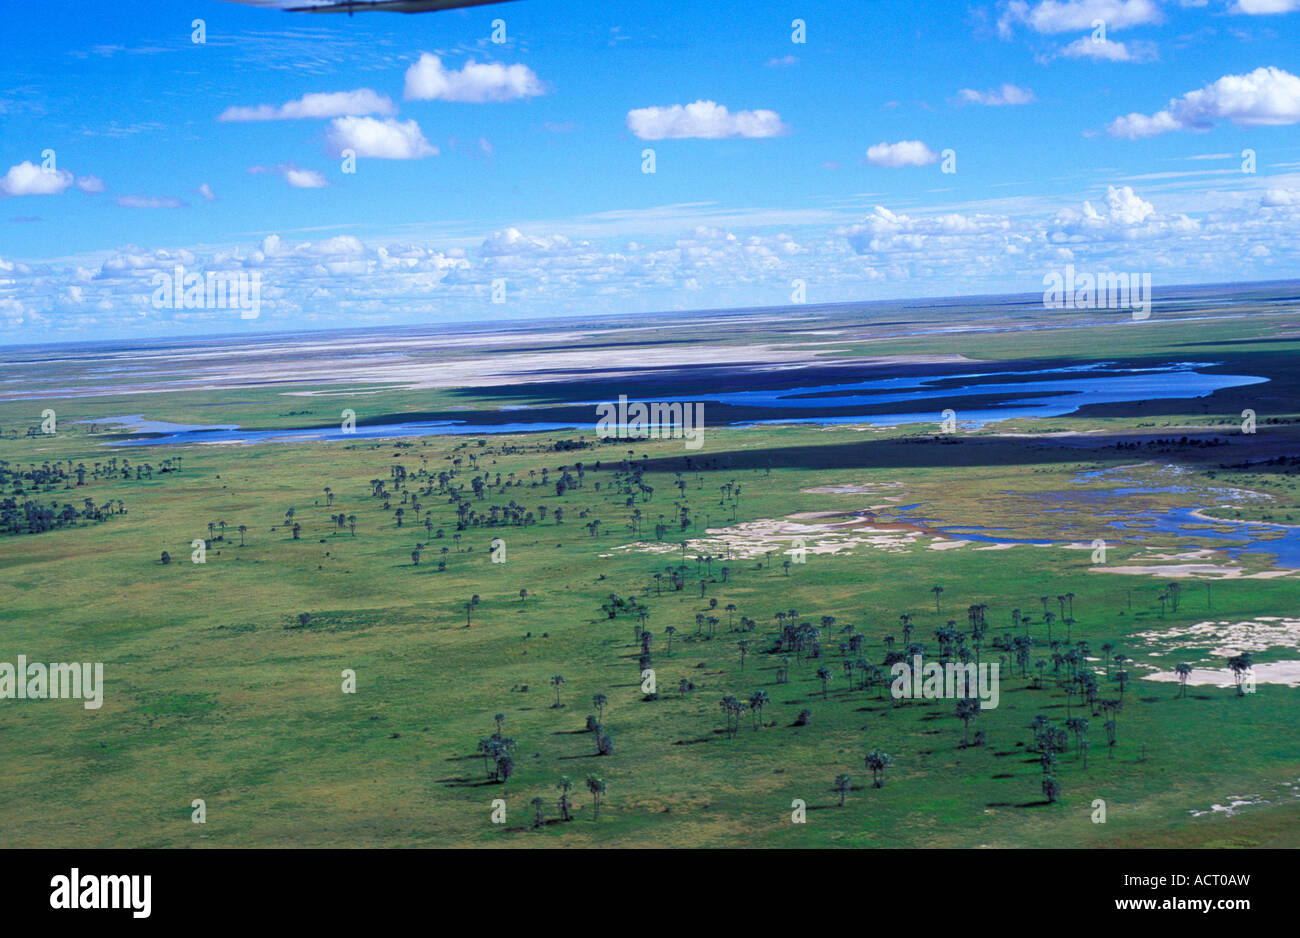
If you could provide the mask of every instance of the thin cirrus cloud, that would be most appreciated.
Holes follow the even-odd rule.
[[[296,100],[277,106],[264,104],[253,107],[229,107],[218,116],[218,122],[247,122],[302,119],[325,119],[344,116],[357,116],[370,114],[391,115],[397,112],[391,99],[368,88],[361,88],[350,91],[307,94]]]
[[[924,143],[918,140],[891,143],[883,142],[869,147],[866,153],[866,160],[871,165],[888,168],[931,165],[940,157]]]
[[[330,184],[323,175],[318,171],[301,168],[292,163],[282,163],[274,167],[256,166],[249,167],[248,172],[253,175],[272,174],[281,176],[292,188],[324,188]]]
[[[1013,84],[1005,83],[998,88],[985,91],[966,88],[959,90],[957,97],[957,104],[973,104],[985,106],[1012,106],[1033,103],[1036,99],[1032,90],[1019,87]]]
[[[171,209],[187,207],[188,203],[172,197],[149,196],[143,195],[124,195],[116,198],[115,202],[119,207],[150,209]]]
[[[634,135],[643,140],[682,139],[719,139],[735,137],[750,138],[764,138],[782,135],[789,130],[776,112],[769,110],[752,110],[732,112],[722,105],[710,100],[699,100],[687,105],[655,106],[631,110],[626,117],[626,126]]]
[[[468,103],[503,102],[542,95],[546,92],[543,83],[531,69],[522,64],[504,65],[497,63],[479,63],[471,59],[459,70],[445,68],[439,56],[423,52],[418,61],[407,70],[405,78],[404,98],[408,100],[437,100]]]
[[[345,150],[350,150],[359,157],[401,160],[422,158],[439,154],[438,148],[428,143],[414,119],[403,122],[390,118],[382,120],[370,117],[341,117],[333,120],[326,136],[329,149],[335,157],[342,156]]]
[[[1139,139],[1177,130],[1207,130],[1218,120],[1228,120],[1240,126],[1279,126],[1300,123],[1300,77],[1270,65],[1242,75],[1226,75],[1200,89],[1171,100],[1165,108],[1150,115],[1133,113],[1117,118],[1106,129],[1111,136]]]
[[[1004,38],[1010,38],[1016,25],[1022,25],[1040,34],[1053,34],[1094,28],[1095,21],[1102,20],[1108,30],[1117,30],[1133,26],[1161,23],[1163,17],[1159,5],[1153,0],[1042,0],[1036,4],[1021,0],[1012,0],[1005,8],[998,22],[998,32]]]

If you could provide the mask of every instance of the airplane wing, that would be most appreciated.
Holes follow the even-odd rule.
[[[404,13],[416,13],[468,7],[503,2],[507,0],[224,0],[254,6],[291,12],[324,13],[349,13],[368,11],[384,11]]]

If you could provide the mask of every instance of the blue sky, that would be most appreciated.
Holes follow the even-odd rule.
[[[651,5],[529,0],[440,13],[306,16],[212,0],[17,4],[1,40],[6,80],[0,93],[0,341],[23,342],[785,304],[801,279],[809,302],[1042,290],[1043,275],[1064,266],[1149,272],[1161,284],[1300,277],[1300,0],[1076,0],[986,3],[675,2]],[[261,277],[261,310],[255,320],[221,309],[158,309],[153,277],[182,263],[187,271],[241,270]],[[356,173],[343,172],[342,149],[357,151]],[[493,281],[506,281],[505,303],[491,303]],[[204,20],[205,43],[191,41],[193,19]],[[655,150],[655,173],[642,172],[644,149]],[[792,42],[794,19],[806,23],[804,43]],[[505,20],[505,43],[491,41],[496,19]]]

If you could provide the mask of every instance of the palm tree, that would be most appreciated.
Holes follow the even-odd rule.
[[[604,693],[597,693],[592,697],[593,706],[598,710],[598,718],[603,722],[603,714],[608,702],[607,697]]]
[[[828,693],[828,685],[832,675],[831,671],[827,667],[823,666],[818,668],[817,673],[817,677],[821,680],[824,700]]]
[[[893,765],[893,760],[891,755],[879,749],[873,749],[865,754],[865,766],[873,772],[873,786],[877,788],[883,787],[884,783],[883,773],[885,769]]]
[[[560,808],[560,818],[566,821],[572,821],[573,817],[569,810],[573,804],[569,799],[568,792],[573,786],[573,782],[569,780],[569,776],[560,776],[559,785],[554,786],[560,790],[559,810]]]
[[[247,526],[242,524],[238,526],[238,533],[240,534],[241,540],[240,546],[243,547],[244,545],[244,536],[247,530]]]
[[[1083,737],[1088,728],[1088,721],[1080,717],[1072,717],[1067,719],[1066,724],[1066,729],[1074,734],[1076,741],[1076,747],[1082,756],[1084,748],[1083,741]]]
[[[1042,791],[1047,798],[1049,803],[1055,803],[1059,797],[1060,793],[1060,787],[1054,777],[1047,775],[1042,779]]]
[[[1180,697],[1186,697],[1187,682],[1193,669],[1189,663],[1184,662],[1176,665],[1175,672],[1178,676],[1181,687]]]
[[[971,721],[979,716],[980,708],[976,700],[969,698],[962,698],[957,701],[956,710],[956,716],[963,721],[964,731],[962,746],[968,746],[969,726]]]
[[[530,801],[535,810],[533,829],[539,829],[543,827],[545,823],[544,808],[544,803],[541,797],[535,797]]]
[[[1244,652],[1238,656],[1230,657],[1227,662],[1233,673],[1236,682],[1237,696],[1244,696],[1244,684],[1247,674],[1252,668],[1252,658],[1250,652]]]
[[[558,804],[562,819],[567,822],[571,820],[571,802],[569,798],[569,792],[572,787],[572,782],[567,776],[563,776],[556,787],[561,791],[561,795]]]
[[[942,586],[936,585],[929,590],[935,596],[936,608],[936,613],[939,613],[940,609],[939,598],[944,591]]]
[[[764,690],[757,690],[752,693],[749,702],[751,711],[754,715],[755,719],[755,730],[762,726],[762,710],[770,701],[768,693]]]
[[[593,821],[598,819],[599,810],[602,799],[606,792],[606,783],[600,776],[592,775],[586,779],[586,785],[593,798],[594,813],[593,814]]]
[[[740,668],[743,673],[745,658],[749,651],[751,644],[749,640],[742,640],[737,643],[740,657]]]
[[[550,684],[555,688],[556,698],[555,708],[560,708],[562,705],[560,699],[560,689],[566,682],[562,675],[556,674],[550,680]]]
[[[725,730],[729,739],[733,737],[734,733],[733,728],[733,718],[737,712],[738,700],[732,695],[724,695],[719,703],[720,709],[724,712],[724,716],[726,721]]]
[[[839,808],[844,806],[847,793],[851,790],[851,777],[846,774],[841,774],[836,777],[834,785],[834,790],[838,792],[840,797],[839,804]]]

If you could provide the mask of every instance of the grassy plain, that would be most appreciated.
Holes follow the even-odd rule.
[[[1120,543],[1101,517],[1085,473],[1118,466],[1148,492],[1105,497],[1104,510],[1177,508],[1187,496],[1159,491],[1167,466],[1184,467],[1183,487],[1235,486],[1270,494],[1273,520],[1296,508],[1293,467],[1245,463],[1298,453],[1291,320],[1276,317],[1109,333],[1103,349],[1092,330],[943,339],[946,350],[988,360],[1192,357],[1272,380],[1203,400],[1103,408],[1045,421],[1018,420],[942,439],[929,428],[710,427],[702,451],[684,451],[681,441],[616,442],[557,452],[554,441],[594,437],[577,432],[302,444],[112,448],[76,420],[133,412],[168,420],[274,426],[286,412],[349,406],[347,387],[324,406],[266,388],[59,399],[60,431],[52,437],[0,436],[0,459],[16,463],[184,460],[179,472],[53,489],[40,498],[122,500],[128,512],[97,524],[0,539],[0,661],[104,661],[106,697],[98,712],[71,701],[0,701],[0,846],[746,846],[751,847],[1300,846],[1300,751],[1295,744],[1300,688],[1261,683],[1253,695],[1139,679],[1182,660],[1224,667],[1215,645],[1139,638],[1208,621],[1297,616],[1295,576],[1251,577],[1271,569],[1267,556],[1212,557],[1238,575],[1182,581],[1179,609],[1161,608],[1168,577],[1099,572],[1086,544],[1112,538],[1105,566],[1138,563],[1187,536]],[[906,613],[926,647],[949,619],[968,632],[967,607],[988,605],[984,660],[998,660],[992,638],[1012,631],[1011,609],[1030,615],[1035,661],[1048,654],[1047,610],[1073,593],[1072,637],[1131,657],[1116,745],[1108,752],[1101,717],[1090,716],[1087,768],[1073,747],[1059,758],[1060,801],[1044,800],[1029,722],[1040,713],[1059,725],[1082,710],[1055,682],[1003,672],[1000,706],[974,721],[988,742],[967,748],[951,700],[890,705],[887,691],[850,689],[837,644],[856,630],[877,665]],[[821,660],[794,662],[790,684],[777,684],[777,611],[814,623],[829,615]],[[659,699],[642,699],[634,617],[607,618],[600,607],[611,592],[647,605]],[[436,479],[445,471],[479,513],[514,501],[544,521],[457,530],[456,508]],[[450,404],[493,407],[503,396],[384,391],[366,399],[371,412],[425,411]],[[861,522],[866,509],[882,524],[935,519],[874,534],[862,527],[812,532],[806,564],[781,565],[796,527]],[[489,782],[476,745],[497,728],[517,741],[513,778]],[[720,698],[769,692],[762,729],[746,714],[734,739],[726,736]],[[934,338],[837,344],[834,357],[933,351]],[[615,752],[601,757],[584,725],[599,692]],[[1055,542],[999,547],[936,528],[979,525],[1013,538]],[[1213,450],[1196,440],[1230,435],[1246,405],[1274,420]],[[37,400],[0,402],[0,427],[36,421]],[[873,788],[862,754],[876,746],[894,756],[883,788]],[[424,511],[397,524],[399,463]],[[575,821],[558,821],[556,782],[574,779]],[[224,520],[202,564],[190,563],[190,542]],[[608,786],[598,821],[582,780],[595,772]],[[557,495],[555,478],[583,461],[585,484]],[[618,481],[637,465],[653,494],[628,495]],[[881,539],[823,553],[814,546],[857,534]],[[1256,664],[1296,659],[1294,646],[1260,650]],[[1232,816],[1208,809],[1237,797],[1255,801]],[[831,784],[844,772],[854,784],[842,809]],[[684,562],[683,590],[654,577]],[[545,799],[546,825],[531,830],[535,796]],[[190,823],[194,798],[206,800],[207,824]],[[793,800],[807,802],[807,824],[790,823]],[[490,822],[495,798],[507,800],[507,823]],[[356,670],[356,694],[341,693],[343,669]],[[505,539],[506,563],[491,562],[492,538]],[[481,500],[467,486],[486,470],[490,482]],[[1121,693],[1097,661],[1105,698]],[[386,511],[370,480],[397,494]],[[1093,823],[1094,799],[1107,802],[1106,824]],[[627,527],[635,508],[643,517],[639,538]],[[330,517],[355,515],[355,534]],[[527,401],[554,403],[541,385]],[[743,546],[768,538],[770,555]],[[825,696],[816,669],[833,671]]]

